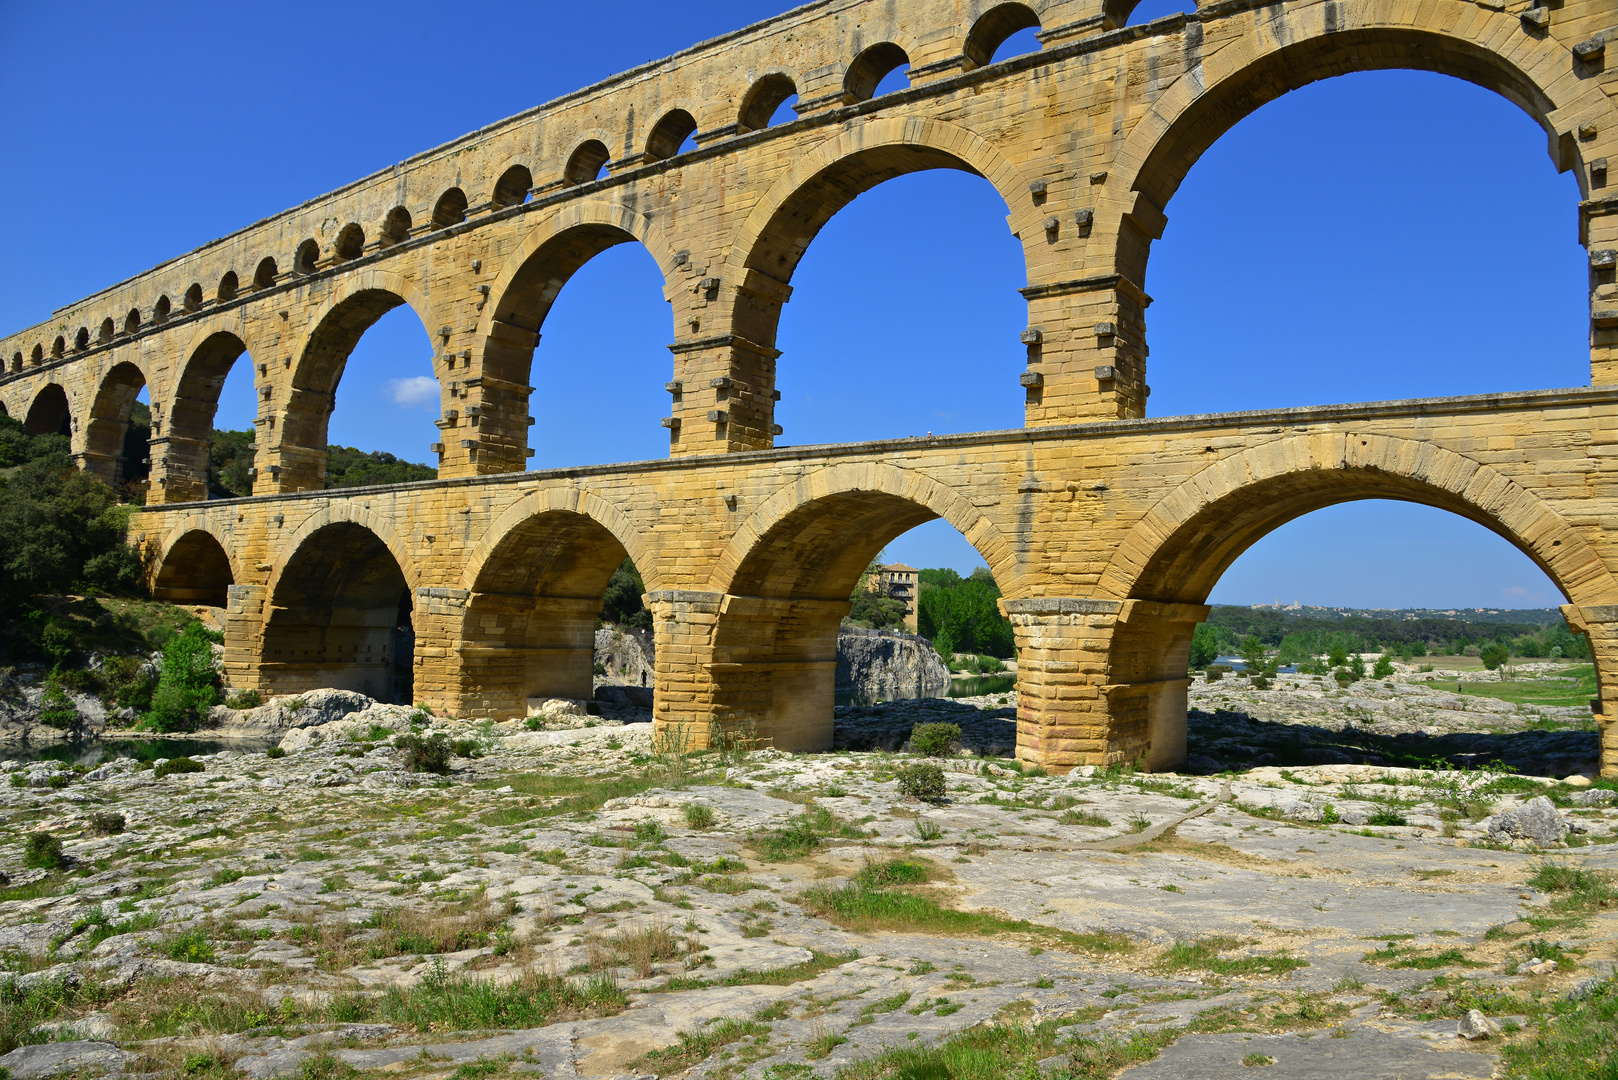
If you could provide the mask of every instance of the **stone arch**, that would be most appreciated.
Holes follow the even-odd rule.
[[[465,222],[468,201],[464,191],[458,186],[453,186],[442,193],[436,201],[430,219],[431,229],[441,229]]]
[[[208,498],[207,474],[209,447],[222,387],[237,361],[249,351],[237,319],[210,319],[193,335],[169,397],[160,410],[161,428],[153,428],[157,449],[151,502],[171,503],[198,501]]]
[[[1457,33],[1445,5],[1422,9],[1427,23],[1413,27],[1407,17],[1396,23],[1378,6],[1315,5],[1291,9],[1265,32],[1243,34],[1244,48],[1198,53],[1199,62],[1165,90],[1119,149],[1106,187],[1121,200],[1116,262],[1119,271],[1143,283],[1150,241],[1162,235],[1165,208],[1192,165],[1227,130],[1266,103],[1314,81],[1355,71],[1411,69],[1450,75],[1494,91],[1518,105],[1547,131],[1552,160],[1560,171],[1576,168],[1581,195],[1588,198],[1589,184],[1575,134],[1578,127],[1603,117],[1602,129],[1616,121],[1595,80],[1570,78],[1574,56],[1556,37],[1525,35],[1516,16],[1479,10],[1468,15],[1465,37]],[[1182,32],[1200,45],[1201,23],[1191,22]],[[1509,49],[1491,49],[1488,42],[1509,42]]]
[[[52,382],[40,388],[30,405],[24,423],[25,433],[34,436],[58,434],[72,436],[75,427],[67,394],[62,385]]]
[[[409,305],[425,328],[433,325],[431,303],[417,285],[396,272],[374,268],[333,281],[330,296],[308,324],[310,328],[296,352],[289,395],[282,406],[280,440],[283,450],[280,483],[283,490],[319,489],[327,439],[327,426],[347,359],[364,333],[386,313],[402,305]]]
[[[850,609],[849,597],[871,559],[890,541],[919,524],[941,516],[961,531],[991,566],[1003,588],[1014,596],[1022,587],[1013,549],[971,504],[921,472],[878,463],[835,465],[809,473],[771,496],[739,526],[719,558],[710,585],[719,607],[712,637],[711,716],[720,726],[747,721],[778,749],[817,750],[831,747],[839,625]],[[690,732],[698,740],[707,732]]]
[[[268,584],[259,669],[260,686],[275,694],[299,692],[325,687],[354,690],[382,700],[409,703],[412,697],[413,615],[417,573],[406,549],[385,518],[362,507],[333,504],[310,515],[280,547],[281,556]]]
[[[690,111],[681,107],[672,107],[661,117],[648,134],[645,146],[645,155],[650,160],[662,160],[675,156],[687,138],[697,131],[697,122]]]
[[[389,211],[380,230],[379,242],[381,247],[388,247],[408,239],[413,226],[412,218],[407,208],[401,205]],[[318,257],[318,244],[315,252]]]
[[[731,313],[733,333],[773,349],[787,286],[801,258],[822,227],[859,194],[897,176],[937,168],[951,168],[982,176],[992,184],[1008,208],[1010,230],[1023,240],[1026,267],[1035,264],[1034,243],[1044,244],[1039,210],[1027,197],[1028,181],[1021,171],[989,142],[961,127],[930,119],[884,116],[848,125],[807,152],[770,187],[731,242],[730,260],[744,269],[746,280],[739,286]]]
[[[483,373],[516,385],[527,385],[542,324],[557,296],[574,274],[602,251],[622,243],[639,242],[647,249],[665,276],[665,300],[671,293],[670,247],[657,226],[646,216],[603,196],[568,205],[544,218],[511,255],[507,257],[491,287],[491,303],[487,305],[477,331],[483,343]],[[522,414],[526,428],[526,397]],[[526,442],[525,429],[518,442]]]
[[[490,199],[495,209],[502,209],[523,203],[528,199],[530,190],[533,186],[532,174],[528,167],[521,162],[514,162],[502,172],[492,188]]]
[[[159,545],[152,581],[153,598],[180,605],[202,605],[221,608],[228,607],[228,588],[242,580],[240,569],[229,548],[212,530],[210,523],[203,514],[190,514],[164,536]]]
[[[562,177],[568,184],[579,185],[589,183],[598,178],[601,170],[610,160],[610,152],[604,139],[591,137],[582,141],[569,153]]]
[[[883,41],[867,47],[860,52],[850,64],[844,79],[844,100],[851,103],[872,99],[879,83],[891,72],[910,63],[909,54],[899,45],[890,41]]]
[[[258,264],[254,274],[253,287],[256,291],[273,287],[279,275],[278,264],[273,256],[265,256]]]
[[[989,64],[998,48],[1014,34],[1022,30],[1041,27],[1040,14],[1029,4],[1012,0],[992,7],[975,20],[963,43],[964,67],[969,70]]]
[[[332,250],[334,259],[338,261],[348,261],[361,257],[365,246],[365,232],[359,224],[351,222],[342,227],[334,241]]]
[[[141,389],[148,386],[147,374],[137,363],[127,360],[116,364],[102,377],[89,411],[81,454],[82,467],[99,476],[115,489],[125,480],[144,480],[146,470],[141,467],[141,461],[128,462],[125,452],[125,439],[136,399]]]
[[[658,573],[643,538],[619,508],[592,492],[569,486],[530,493],[500,516],[466,562],[465,601],[452,635],[461,642],[450,698],[457,713],[505,719],[523,716],[528,698],[589,698],[592,694],[595,625],[609,580],[627,555],[639,553],[652,582]]]
[[[1330,505],[1372,497],[1415,502],[1456,513],[1493,530],[1530,556],[1575,605],[1609,605],[1618,599],[1618,583],[1591,545],[1545,502],[1502,473],[1478,461],[1426,442],[1368,433],[1347,432],[1287,437],[1249,448],[1200,470],[1159,501],[1124,538],[1101,576],[1098,591],[1118,621],[1107,642],[1103,693],[1107,701],[1106,760],[1132,760],[1141,756],[1152,769],[1176,768],[1186,756],[1186,674],[1191,631],[1207,614],[1206,597],[1225,570],[1254,542],[1291,520]],[[1597,657],[1598,681],[1610,678]]]
[[[737,117],[738,132],[745,133],[766,128],[776,110],[789,98],[798,93],[798,77],[782,68],[764,73],[756,78],[742,98]]]

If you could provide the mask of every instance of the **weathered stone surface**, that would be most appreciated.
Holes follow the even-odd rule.
[[[1561,842],[1568,832],[1568,825],[1549,798],[1540,795],[1519,808],[1495,815],[1488,826],[1491,837],[1513,840],[1525,840],[1542,847],[1548,847]]]
[[[911,698],[943,693],[950,686],[950,674],[942,659],[927,641],[913,635],[872,631],[844,625],[838,630],[836,684],[839,692],[850,692],[868,697]]]
[[[1476,1008],[1468,1010],[1457,1026],[1457,1033],[1462,1038],[1473,1041],[1498,1037],[1501,1029],[1499,1025]]]
[[[21,1047],[0,1057],[0,1067],[16,1080],[40,1080],[68,1072],[90,1072],[98,1074],[121,1074],[125,1062],[133,1056],[122,1051],[113,1043],[102,1041],[74,1041],[49,1043]]]

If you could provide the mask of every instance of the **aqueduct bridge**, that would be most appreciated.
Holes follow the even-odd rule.
[[[397,612],[412,610],[414,698],[463,716],[514,716],[528,697],[588,695],[593,622],[608,577],[627,552],[642,571],[655,617],[657,723],[703,742],[714,725],[747,723],[785,749],[829,745],[836,629],[860,570],[889,539],[934,516],[949,520],[978,549],[1003,589],[1019,647],[1019,756],[1052,766],[1141,758],[1160,769],[1184,758],[1187,641],[1214,581],[1248,545],[1288,520],[1345,499],[1402,498],[1461,513],[1513,541],[1555,580],[1596,657],[1604,773],[1618,776],[1618,602],[1612,529],[1618,525],[1618,200],[1606,164],[1618,149],[1618,80],[1606,42],[1618,29],[1612,0],[1289,0],[1221,3],[1131,28],[1129,0],[821,0],[505,120],[163,264],[0,341],[0,404],[35,432],[67,431],[80,465],[115,481],[131,406],[143,385],[153,401],[149,506],[137,519],[160,597],[226,606],[229,682],[283,693],[332,684],[387,693]],[[1147,420],[1144,268],[1171,197],[1197,156],[1246,114],[1290,89],[1343,72],[1394,67],[1449,73],[1503,94],[1543,126],[1553,164],[1576,175],[1581,200],[1568,211],[1590,260],[1590,386],[1533,393]],[[1017,383],[1028,425],[1019,431],[820,447],[775,448],[776,327],[796,265],[824,222],[861,192],[904,172],[965,169],[994,184],[1026,258],[1027,364]],[[668,461],[545,472],[524,472],[533,352],[550,305],[580,265],[617,243],[642,243],[661,268],[673,317]],[[441,398],[437,482],[323,492],[327,417],[350,349],[378,317],[408,303],[433,335]],[[224,377],[236,362],[252,363],[259,405],[253,497],[206,502],[207,443]],[[1041,51],[997,61],[1002,41],[1037,26]],[[883,77],[908,64],[909,88],[873,97]],[[795,117],[771,124],[776,107],[796,93]]]

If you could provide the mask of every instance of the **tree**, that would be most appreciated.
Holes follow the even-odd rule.
[[[1511,653],[1508,647],[1498,641],[1489,643],[1480,650],[1480,658],[1488,670],[1496,670],[1509,661]]]
[[[1367,674],[1366,666],[1362,654],[1355,653],[1348,659],[1347,670],[1353,681],[1363,680]]]
[[[1199,623],[1194,629],[1191,642],[1188,665],[1191,670],[1200,670],[1216,660],[1218,655],[1218,634],[1214,627],[1206,623]]]
[[[129,511],[117,505],[113,491],[97,477],[75,469],[66,454],[51,453],[28,461],[0,485],[0,534],[7,541],[0,549],[0,600],[16,613],[31,596],[69,593],[81,584],[116,592],[140,591],[144,571],[138,551],[126,543]]]
[[[1255,636],[1250,635],[1242,640],[1239,644],[1239,653],[1249,671],[1256,673],[1262,673],[1267,655],[1267,651],[1262,641]]]
[[[215,637],[199,622],[192,622],[164,645],[162,672],[152,700],[152,707],[142,718],[142,726],[161,732],[193,731],[210,709],[220,701],[221,681],[213,666],[212,647]]]
[[[642,596],[646,590],[644,582],[632,560],[626,557],[609,580],[604,596],[600,619],[605,622],[629,628],[648,629],[652,626],[651,613],[644,607]]]
[[[1378,659],[1371,673],[1373,678],[1382,679],[1389,677],[1395,672],[1392,659],[1388,653],[1384,653]]]

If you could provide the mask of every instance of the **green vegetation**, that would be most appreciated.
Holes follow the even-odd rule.
[[[1484,697],[1520,704],[1569,707],[1584,706],[1598,693],[1594,665],[1584,664],[1554,671],[1539,679],[1511,680],[1495,682],[1433,682],[1428,685],[1462,695]]]
[[[1189,942],[1176,941],[1158,960],[1155,967],[1164,972],[1198,970],[1226,976],[1235,975],[1281,974],[1309,966],[1307,962],[1284,954],[1265,954],[1224,958],[1219,954],[1243,947],[1249,943],[1232,938],[1215,936]]]
[[[163,670],[152,696],[152,708],[142,717],[141,726],[160,732],[194,731],[221,698],[221,680],[213,665],[212,646],[221,636],[207,630],[200,622],[192,622],[163,647]]]
[[[959,742],[961,731],[959,725],[951,723],[926,723],[913,726],[909,742],[911,752],[927,757],[945,757],[953,753]]]
[[[761,1037],[766,1043],[771,1030],[767,1025],[748,1020],[740,1020],[724,1017],[698,1030],[678,1033],[679,1042],[673,1046],[660,1050],[651,1051],[632,1064],[635,1069],[655,1067],[658,1071],[667,1074],[677,1072],[703,1060],[720,1048],[748,1038]]]
[[[445,734],[439,733],[423,736],[408,732],[395,738],[393,745],[404,752],[406,768],[410,771],[446,775],[450,770],[450,760],[455,751],[454,744]]]
[[[48,832],[37,832],[29,835],[24,848],[24,866],[55,871],[68,865],[61,840]]]
[[[1597,871],[1546,861],[1537,864],[1527,883],[1531,887],[1542,892],[1558,894],[1552,905],[1556,910],[1566,912],[1589,911],[1618,905],[1618,894],[1606,876]]]
[[[843,821],[825,807],[805,806],[804,813],[786,825],[754,838],[754,842],[764,859],[771,861],[790,861],[805,858],[819,846],[823,839],[834,837],[859,840],[864,835],[858,828]]]
[[[1010,621],[1000,613],[997,605],[1001,592],[988,568],[980,567],[964,579],[953,569],[924,569],[919,573],[918,628],[921,635],[932,640],[939,653],[947,657],[956,652],[979,654],[1005,659],[1016,655]]]
[[[1618,1075],[1618,981],[1610,977],[1597,985],[1582,999],[1560,999],[1552,1006],[1550,1018],[1529,1038],[1507,1042],[1502,1052],[1506,1070],[1504,1075],[1512,1080],[1571,1080],[1577,1078],[1608,1080]]]
[[[917,762],[901,766],[895,771],[899,792],[907,797],[934,804],[943,802],[947,793],[942,767],[930,762]]]
[[[205,768],[203,764],[189,757],[182,756],[166,760],[153,769],[153,777],[159,779],[170,775],[202,772]]]
[[[879,553],[863,571],[850,596],[851,608],[847,621],[874,629],[903,629],[906,606],[904,601],[890,596],[873,585],[883,563],[883,553]]]
[[[437,478],[437,468],[404,461],[387,452],[368,452],[349,447],[328,446],[325,485],[329,489],[412,482]],[[211,435],[208,474],[209,494],[218,498],[251,495],[251,475],[255,454],[254,431],[215,431]]]
[[[650,629],[652,624],[651,613],[644,607],[642,596],[646,591],[645,584],[634,562],[626,557],[609,580],[604,596],[602,608],[599,618],[600,622],[638,629]]]
[[[695,829],[706,829],[712,826],[715,820],[715,814],[713,808],[707,804],[691,802],[684,805],[683,814],[688,827]]]

